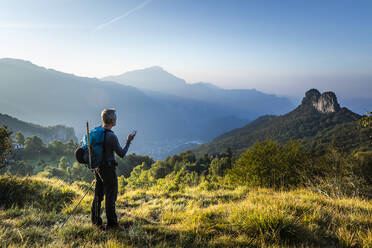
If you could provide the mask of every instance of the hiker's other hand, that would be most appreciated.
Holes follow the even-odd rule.
[[[127,142],[131,142],[134,138],[136,134],[129,134],[127,138]]]

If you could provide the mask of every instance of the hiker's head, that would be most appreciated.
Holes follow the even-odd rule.
[[[116,114],[116,110],[114,109],[104,109],[101,114],[101,118],[104,125],[116,126],[116,120],[117,119]]]

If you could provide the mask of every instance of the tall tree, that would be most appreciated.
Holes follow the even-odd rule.
[[[5,161],[6,157],[6,155],[11,153],[12,149],[11,135],[12,133],[6,126],[2,126],[1,128],[0,126],[0,163],[2,163]],[[4,167],[4,165],[0,165],[0,168]]]
[[[65,143],[64,146],[64,154],[68,156],[69,156],[73,155],[75,150],[78,148],[79,144],[75,142],[71,139]]]
[[[367,112],[367,116],[364,116],[361,121],[361,122],[364,127],[368,127],[372,128],[372,112]]]
[[[54,139],[54,140],[49,143],[48,146],[48,151],[55,155],[56,156],[60,156],[64,155],[65,147],[65,145],[59,140]]]
[[[41,139],[40,137],[36,136],[29,136],[31,137],[27,137],[25,141],[25,151],[29,154],[39,154],[45,150],[45,145]]]
[[[372,130],[372,112],[368,112],[366,113],[367,115],[362,117],[361,121],[361,125],[366,128],[370,128],[368,129]],[[368,137],[372,139],[372,135],[370,133]]]

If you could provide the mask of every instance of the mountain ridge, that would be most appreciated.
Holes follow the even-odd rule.
[[[281,143],[287,142],[290,140],[298,140],[310,149],[320,150],[324,149],[327,143],[333,143],[346,151],[350,151],[357,148],[372,148],[367,134],[370,130],[361,129],[359,123],[360,115],[355,113],[344,107],[339,106],[336,95],[332,92],[327,92],[323,93],[322,106],[327,106],[326,111],[322,108],[318,109],[317,103],[322,95],[319,91],[312,89],[307,92],[301,103],[298,107],[286,114],[280,116],[268,115],[262,116],[241,128],[235,129],[219,136],[211,142],[197,147],[193,149],[197,154],[221,152],[231,147],[235,152],[239,153],[251,146],[257,141],[262,141],[267,138],[270,138]]]
[[[223,103],[225,106],[236,109],[234,113],[229,113],[242,118],[256,118],[263,114],[282,114],[294,107],[292,103],[289,99],[283,97],[279,97],[273,94],[267,94],[254,89],[225,89],[218,87],[212,83],[198,82],[191,84],[180,78],[171,74],[162,68],[154,70],[150,68],[126,72],[117,76],[110,76],[102,78],[103,80],[114,81],[126,85],[130,85],[146,91],[165,93],[174,96],[203,101],[216,104]]]

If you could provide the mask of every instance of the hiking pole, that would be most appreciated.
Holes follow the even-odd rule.
[[[62,228],[75,211],[79,205],[85,197],[89,191],[90,190],[92,189],[93,183],[94,185],[96,180],[94,179],[91,184],[90,186],[83,196],[78,203],[74,208],[70,214],[63,223],[61,227]]]

